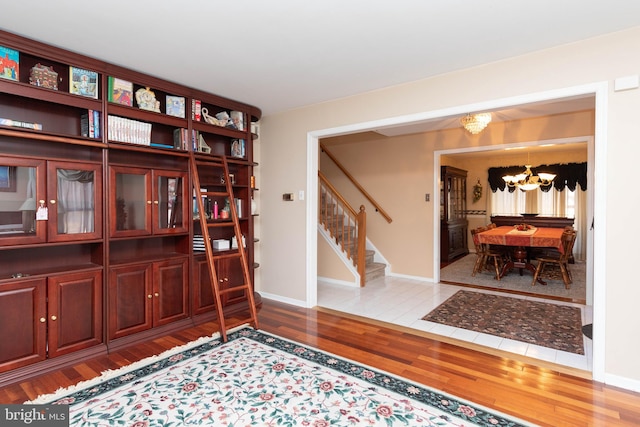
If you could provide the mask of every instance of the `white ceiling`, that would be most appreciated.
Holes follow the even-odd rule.
[[[425,78],[640,25],[640,2],[636,0],[406,0],[269,0],[110,0],[106,2],[67,0],[30,0],[26,5],[18,1],[3,1],[0,10],[0,29],[15,33],[116,64],[253,105],[261,109],[264,116],[304,106]]]

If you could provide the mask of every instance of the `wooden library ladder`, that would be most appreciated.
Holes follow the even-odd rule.
[[[248,323],[258,330],[258,322],[257,313],[246,251],[244,247],[236,206],[234,199],[232,184],[230,180],[228,163],[225,157],[215,157],[207,156],[206,160],[196,159],[196,154],[191,150],[190,155],[190,166],[194,191],[201,227],[208,267],[209,275],[217,312],[217,317],[221,335],[223,342],[228,342],[227,331],[243,324]],[[229,199],[230,217],[233,223],[234,233],[238,246],[237,251],[228,251],[217,255],[213,250],[209,230],[221,224],[209,221],[203,200],[208,197],[225,197]],[[249,317],[228,325],[225,319],[222,301],[222,296],[232,292],[243,291],[249,305]],[[244,279],[242,284],[221,289],[220,282],[216,269],[216,261],[239,257]],[[199,170],[201,168],[220,168],[223,172],[226,191],[206,191],[201,188]]]

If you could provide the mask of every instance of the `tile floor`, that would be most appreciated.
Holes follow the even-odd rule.
[[[318,280],[318,306],[348,313],[453,338],[566,366],[592,372],[592,340],[585,338],[585,355],[579,355],[530,344],[421,320],[421,318],[460,289],[469,289],[441,283],[437,284],[422,281],[388,276],[371,281],[363,289]],[[592,323],[592,308],[584,305],[547,300],[510,294],[505,294],[508,296],[581,307],[583,324]],[[475,291],[499,294],[499,292],[471,289]]]

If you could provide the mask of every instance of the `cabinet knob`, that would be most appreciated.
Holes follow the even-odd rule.
[[[156,200],[152,202],[156,205],[159,205],[159,201],[157,200]]]
[[[151,205],[153,203],[151,202],[153,201],[149,200],[148,199],[147,204]]]
[[[151,299],[153,297],[150,293],[147,297],[149,298],[147,299]]]
[[[39,200],[39,204],[42,205],[46,204],[45,203],[45,200]]]
[[[51,199],[50,202],[50,204],[56,204],[56,200],[55,199]]]
[[[46,322],[46,318],[45,317],[42,317],[38,320],[42,323],[45,323]]]
[[[157,293],[154,293],[155,298],[156,297],[159,297],[159,293],[155,292]]]
[[[53,315],[51,317],[52,322],[53,321],[57,320],[57,316]]]
[[[224,280],[226,282],[230,281],[229,280],[229,279],[225,277]]]

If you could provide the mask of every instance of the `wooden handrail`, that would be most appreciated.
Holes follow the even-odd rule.
[[[320,143],[320,147],[335,164],[374,207],[386,220],[388,223],[392,223],[392,219],[386,212],[364,188],[346,169],[327,149],[323,143]]]
[[[359,212],[355,211],[320,171],[318,171],[319,181],[319,222],[340,247],[348,259],[352,261],[360,277],[360,286],[364,286],[366,277],[366,216],[365,207],[361,204]]]

